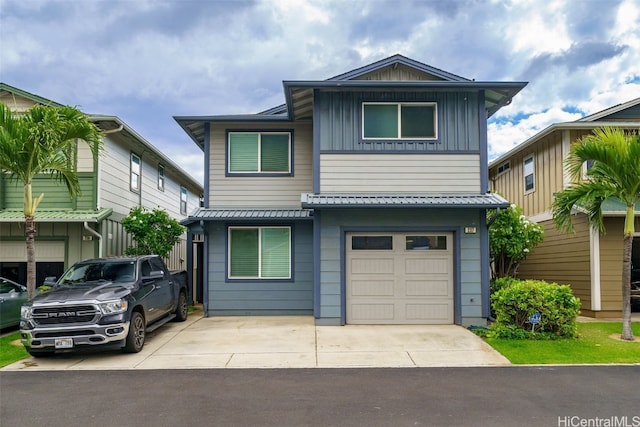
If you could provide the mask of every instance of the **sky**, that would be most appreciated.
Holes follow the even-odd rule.
[[[196,179],[203,182],[203,153],[172,118],[178,116],[257,113],[285,103],[282,80],[323,80],[397,54],[476,81],[525,81],[529,83],[514,99],[491,118],[488,125],[489,159],[495,158],[554,123],[572,121],[640,96],[640,0],[226,0],[0,0],[0,81],[55,102],[75,106],[86,113],[117,116]]]

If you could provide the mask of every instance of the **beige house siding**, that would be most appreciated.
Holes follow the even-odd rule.
[[[432,75],[401,64],[395,64],[395,65],[383,68],[374,72],[368,73],[360,77],[356,78],[356,80],[374,80],[397,81],[409,81],[428,80],[432,81],[443,80]]]
[[[624,218],[606,218],[605,223],[606,233],[600,236],[601,289],[602,311],[614,311],[617,316],[621,315],[622,303],[622,267]]]
[[[473,154],[363,154],[320,154],[320,191],[329,193],[480,193],[480,164],[479,155]]]
[[[0,103],[6,104],[12,111],[17,112],[23,112],[27,110],[37,103],[31,100],[12,93],[5,93],[0,96]]]
[[[210,147],[209,203],[209,207],[254,207],[299,206],[301,193],[311,192],[313,188],[312,173],[312,125],[307,123],[299,124],[284,123],[274,124],[240,124],[236,123],[224,124],[216,124],[212,128],[210,138]],[[240,130],[293,130],[293,176],[272,177],[264,176],[226,176],[226,129]]]
[[[505,162],[497,163],[491,166],[489,173],[492,190],[506,197],[510,202],[522,207],[525,215],[530,217],[544,213],[548,211],[553,201],[553,194],[563,189],[564,181],[562,159],[563,159],[562,132],[555,132],[540,140],[537,144],[517,153],[509,159],[510,167],[505,173],[497,174],[497,168]],[[524,161],[532,155],[534,159],[534,190],[525,193],[524,182]]]
[[[558,231],[552,220],[539,223],[544,227],[544,239],[519,266],[518,277],[525,279],[536,279],[570,285],[576,297],[580,298],[583,310],[591,307],[590,249],[589,226],[585,215],[576,215],[573,219],[576,234],[566,234]]]

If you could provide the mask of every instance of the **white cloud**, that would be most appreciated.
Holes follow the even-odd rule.
[[[391,0],[359,0],[159,1],[0,0],[0,74],[4,82],[55,101],[81,106],[86,112],[120,116],[147,140],[171,154],[182,167],[192,173],[201,165],[201,152],[170,116],[253,113],[284,103],[281,80],[325,79],[397,53],[464,77],[498,81],[528,80],[530,84],[514,98],[513,103],[499,111],[488,127],[491,156],[498,155],[555,122],[571,120],[640,96],[640,6],[636,0],[591,0],[588,5],[568,0],[518,0],[481,2],[461,0],[400,2]]]

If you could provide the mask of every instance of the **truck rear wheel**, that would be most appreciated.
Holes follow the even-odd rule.
[[[179,295],[178,304],[175,311],[175,321],[182,322],[186,320],[188,315],[188,306],[185,292],[181,291]]]
[[[144,345],[145,339],[145,330],[146,328],[143,316],[138,311],[134,311],[131,318],[128,335],[127,336],[125,345],[122,349],[123,352],[128,353],[137,353],[141,351]]]

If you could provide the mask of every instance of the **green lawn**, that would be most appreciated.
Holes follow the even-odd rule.
[[[11,344],[16,341],[20,339],[20,333],[17,331],[15,332],[0,338],[0,367],[3,367],[17,361],[25,358],[29,356],[22,344],[17,345]]]
[[[569,340],[538,341],[534,340],[514,340],[487,338],[486,342],[502,354],[510,361],[515,364],[564,364],[619,363],[640,363],[640,341],[626,342],[614,338],[619,338],[621,331],[621,322],[586,322],[578,324],[579,339]],[[632,328],[635,337],[640,337],[640,323],[633,323]]]

